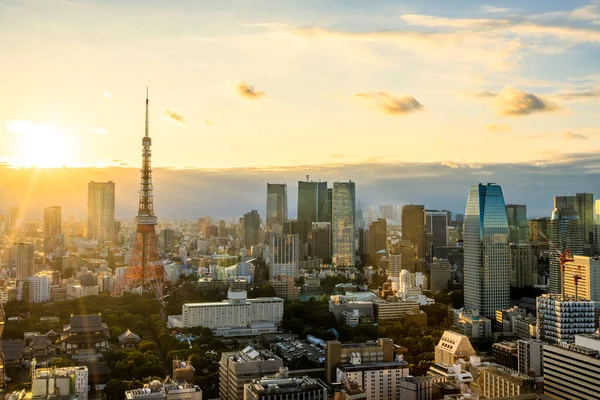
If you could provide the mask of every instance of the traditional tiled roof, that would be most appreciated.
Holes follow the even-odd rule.
[[[139,336],[128,329],[125,332],[118,336],[118,338],[119,342],[128,341],[139,341],[141,340]]]

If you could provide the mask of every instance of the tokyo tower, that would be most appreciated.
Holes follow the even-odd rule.
[[[120,295],[124,290],[129,290],[140,287],[144,289],[152,291],[157,299],[162,302],[164,298],[164,288],[175,288],[165,270],[159,254],[155,226],[157,222],[157,218],[154,213],[153,200],[153,191],[151,161],[151,139],[149,135],[149,101],[147,92],[146,104],[145,135],[142,140],[142,163],[138,214],[136,218],[137,227],[135,242],[129,265],[125,273],[113,291],[112,296]]]

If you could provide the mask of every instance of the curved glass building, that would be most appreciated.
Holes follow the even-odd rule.
[[[464,224],[464,288],[465,308],[479,310],[482,315],[489,318],[495,318],[496,310],[510,307],[510,252],[508,242],[509,231],[506,208],[501,187],[495,183],[471,185],[467,202]]]

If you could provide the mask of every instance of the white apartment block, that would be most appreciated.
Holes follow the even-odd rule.
[[[41,303],[46,302],[50,300],[51,276],[42,272],[36,274],[33,276],[28,278],[29,282],[29,303]]]
[[[32,382],[32,394],[34,398],[45,398],[53,396],[75,394],[81,395],[83,400],[87,400],[89,387],[88,382],[88,370],[86,366],[77,366],[75,367],[53,368],[42,368],[35,370]]]
[[[355,381],[358,385],[367,395],[367,399],[374,400],[386,400],[393,399],[400,400],[400,394],[401,378],[409,376],[409,367],[408,363],[400,359],[392,362],[383,362],[362,364],[360,355],[356,353],[350,356],[350,363],[339,365],[336,370],[337,382]]]

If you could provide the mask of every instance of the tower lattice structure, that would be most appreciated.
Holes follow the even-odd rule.
[[[164,268],[159,252],[155,227],[157,223],[157,218],[154,213],[153,200],[153,191],[151,161],[151,139],[149,135],[149,101],[147,95],[146,104],[145,135],[142,140],[142,163],[138,214],[136,218],[137,227],[135,243],[127,270],[114,289],[113,295],[119,295],[124,291],[139,287],[151,290],[159,301],[163,301],[165,288],[170,288],[174,287]]]

